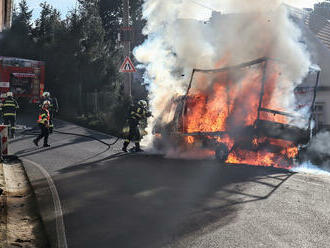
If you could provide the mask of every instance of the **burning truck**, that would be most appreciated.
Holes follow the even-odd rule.
[[[186,94],[173,97],[166,107],[154,126],[153,132],[156,138],[154,139],[155,147],[162,149],[169,144],[183,153],[188,151],[206,156],[214,156],[220,161],[232,164],[245,164],[265,166],[284,167],[288,168],[292,166],[294,160],[308,143],[313,133],[313,113],[319,79],[320,69],[310,68],[310,72],[303,82],[298,87],[292,88],[294,84],[288,82],[282,75],[281,70],[286,66],[283,62],[270,58],[264,57],[245,63],[220,69],[206,70],[194,69],[191,78]],[[294,102],[286,102],[280,97],[284,94],[294,94]]]

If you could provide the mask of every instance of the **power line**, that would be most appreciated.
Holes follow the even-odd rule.
[[[195,3],[195,4],[207,9],[211,10],[212,11],[218,11],[213,8],[203,4],[194,0],[189,0],[194,3]]]

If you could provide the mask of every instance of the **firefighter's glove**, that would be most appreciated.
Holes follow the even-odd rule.
[[[152,116],[152,114],[149,110],[146,114],[146,116],[147,118]]]

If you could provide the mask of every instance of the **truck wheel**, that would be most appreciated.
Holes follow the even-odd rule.
[[[215,152],[215,156],[217,160],[221,162],[225,162],[227,159],[229,155],[229,151],[228,147],[223,143],[219,143],[221,144],[217,145]]]

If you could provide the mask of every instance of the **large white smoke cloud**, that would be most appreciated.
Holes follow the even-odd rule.
[[[330,132],[322,131],[312,138],[311,142],[302,156],[303,163],[297,165],[294,169],[295,171],[300,172],[312,173],[313,174],[330,175],[330,142],[329,144],[330,136]]]
[[[318,160],[314,162],[316,162],[324,168],[330,171],[330,132],[325,132],[325,131],[318,133],[311,141],[311,142],[307,152],[309,158],[312,158],[312,160]]]
[[[145,0],[143,8],[143,14],[147,22],[143,33],[149,37],[140,47],[135,48],[134,54],[138,61],[146,66],[145,79],[149,86],[151,109],[155,118],[149,122],[149,128],[153,127],[153,121],[160,116],[168,101],[174,96],[185,94],[192,68],[211,69],[216,68],[220,60],[226,56],[226,64],[235,64],[265,56],[273,57],[285,62],[283,77],[289,83],[293,82],[299,83],[308,72],[311,63],[304,46],[299,43],[301,33],[297,26],[290,20],[286,8],[282,5],[283,1],[269,0],[203,0],[203,5],[212,7],[223,13],[242,13],[234,17],[209,24],[196,20],[208,15],[207,11],[202,7],[189,0]],[[293,105],[293,94],[280,100],[288,106]],[[288,88],[292,89],[295,85],[291,84]]]

